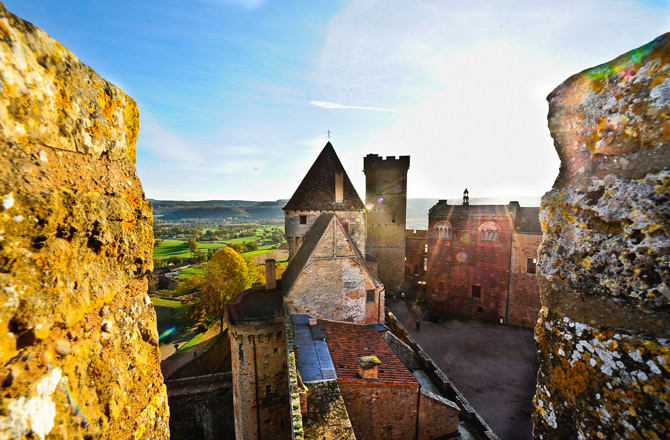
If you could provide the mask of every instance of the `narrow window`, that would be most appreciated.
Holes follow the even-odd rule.
[[[263,342],[263,334],[259,334],[258,337],[258,342]]]
[[[481,298],[481,286],[479,285],[472,285],[472,298]]]
[[[392,223],[395,223],[396,219],[396,216],[394,212],[392,215]]]
[[[424,244],[424,253],[428,253],[428,244],[426,244],[428,243]]]
[[[366,301],[369,303],[374,303],[375,301],[375,290],[367,290],[366,293]]]
[[[266,385],[265,391],[266,389],[266,394],[271,394],[272,392],[272,386],[270,385]]]
[[[535,274],[536,272],[536,262],[537,262],[535,258],[528,258],[527,261],[527,273],[531,274]]]
[[[424,272],[427,271],[428,267],[428,262],[427,257],[424,257],[423,260],[423,268]]]
[[[417,276],[419,275],[419,265],[414,265],[414,275]]]
[[[306,224],[307,222],[307,216],[305,215],[301,215],[299,216],[300,224]]]

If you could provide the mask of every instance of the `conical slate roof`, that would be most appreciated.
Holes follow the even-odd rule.
[[[343,167],[331,143],[328,142],[300,184],[288,203],[284,206],[283,210],[305,210],[328,211],[355,210],[364,209],[364,205],[357,193]],[[335,203],[335,176],[337,172],[343,172],[343,203]]]

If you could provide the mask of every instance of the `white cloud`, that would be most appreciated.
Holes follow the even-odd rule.
[[[401,113],[401,110],[368,106],[347,105],[324,101],[315,101],[313,100],[309,103],[315,106],[327,109],[349,109],[362,110],[379,111],[386,112]]]
[[[318,95],[323,97],[323,108],[340,108],[338,102],[352,102],[379,109],[402,108],[403,112],[370,133],[359,135],[357,153],[361,157],[371,152],[387,155],[411,154],[412,158],[409,182],[410,197],[448,196],[457,197],[465,185],[478,196],[540,195],[550,188],[557,174],[559,162],[546,123],[547,105],[545,98],[551,90],[574,73],[609,60],[626,51],[644,44],[667,30],[668,18],[660,18],[658,12],[631,1],[613,2],[605,0],[570,2],[563,0],[498,2],[442,0],[357,0],[331,20],[322,51],[313,75]],[[357,129],[355,120],[349,128]]]

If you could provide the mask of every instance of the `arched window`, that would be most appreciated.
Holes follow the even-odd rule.
[[[499,226],[493,222],[486,222],[481,225],[479,229],[480,231],[480,241],[485,241],[496,242],[499,240],[500,230]]]
[[[451,239],[452,232],[452,228],[450,223],[446,221],[439,221],[435,226],[435,231],[434,233],[436,238],[441,239]]]

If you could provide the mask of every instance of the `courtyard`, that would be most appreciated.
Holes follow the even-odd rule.
[[[440,324],[420,320],[420,331],[416,327],[416,320],[423,317],[417,306],[412,309],[413,301],[387,300],[387,307],[453,382],[470,403],[502,440],[524,440],[532,438],[532,399],[534,395],[538,365],[533,330],[492,324],[468,318],[452,319]]]

